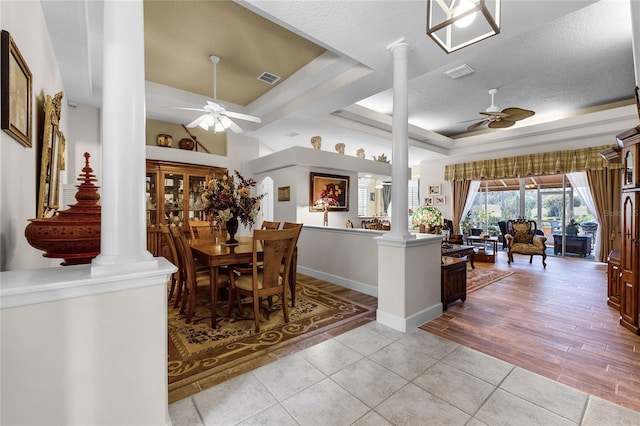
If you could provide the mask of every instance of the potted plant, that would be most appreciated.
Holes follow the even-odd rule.
[[[567,236],[577,236],[581,228],[579,223],[574,220],[576,219],[571,219],[570,223],[566,226],[566,230],[565,232]]]

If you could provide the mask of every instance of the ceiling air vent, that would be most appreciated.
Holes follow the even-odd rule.
[[[469,66],[470,65],[464,64],[444,72],[444,74],[451,78],[452,79],[457,79],[473,73],[474,69]]]
[[[268,72],[263,72],[259,77],[258,75],[257,79],[264,82],[272,85],[273,84],[280,80],[280,77],[274,74]]]

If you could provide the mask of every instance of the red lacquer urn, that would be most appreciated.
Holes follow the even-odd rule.
[[[63,266],[90,263],[92,259],[98,255],[100,251],[101,219],[101,207],[99,203],[100,196],[98,192],[98,187],[93,184],[96,179],[92,169],[89,165],[89,153],[84,153],[85,165],[78,179],[82,183],[76,186],[78,190],[75,196],[77,203],[64,210],[58,211],[52,218],[45,218],[31,219],[25,230],[25,236],[30,245],[45,252],[43,256],[53,258],[64,258]]]

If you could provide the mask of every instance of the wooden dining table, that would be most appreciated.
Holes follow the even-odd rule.
[[[195,257],[210,268],[211,304],[212,327],[215,328],[217,323],[217,286],[220,266],[227,266],[239,264],[249,264],[253,262],[253,238],[248,236],[235,237],[240,242],[235,245],[228,245],[223,242],[217,242],[213,236],[209,237],[205,237],[196,239],[190,242],[191,249]],[[289,284],[291,293],[292,307],[295,303],[295,295],[297,264],[297,248],[295,249],[289,279]],[[263,261],[263,255],[261,247],[259,245],[258,257],[258,261]]]

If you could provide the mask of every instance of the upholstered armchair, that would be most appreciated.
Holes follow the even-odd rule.
[[[508,253],[508,263],[513,262],[513,253],[529,255],[531,264],[534,255],[541,255],[542,259],[543,267],[546,268],[546,237],[537,233],[536,221],[528,221],[523,218],[516,220],[511,220],[507,221],[507,231],[506,238]]]

